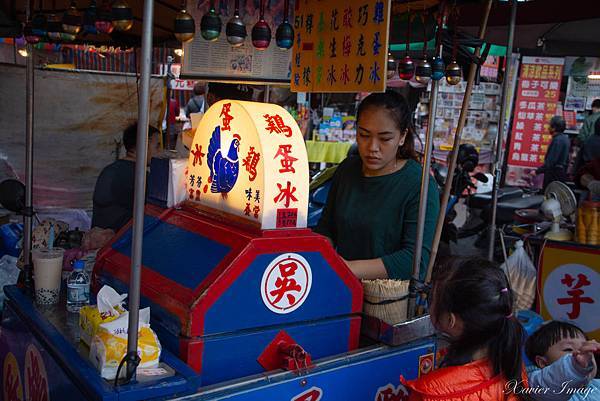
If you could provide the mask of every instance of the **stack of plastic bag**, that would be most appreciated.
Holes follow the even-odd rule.
[[[527,254],[523,246],[523,241],[518,240],[515,246],[515,250],[501,267],[505,272],[509,280],[512,290],[515,295],[514,306],[514,311],[526,310],[531,308],[535,299],[537,274],[535,267]]]
[[[106,323],[102,323],[92,341],[89,358],[99,371],[102,377],[109,380],[115,379],[119,365],[127,352],[128,320],[128,312],[124,312],[118,319]],[[161,346],[157,336],[150,327],[150,309],[146,308],[139,311],[138,352],[141,362],[138,368],[144,369],[157,367],[159,363],[161,351]],[[122,378],[125,374],[126,369],[122,368],[120,374]]]

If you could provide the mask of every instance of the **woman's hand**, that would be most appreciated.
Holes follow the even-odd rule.
[[[349,261],[343,258],[342,259],[347,266],[358,279],[366,279],[370,280],[375,279],[385,279],[389,278],[387,271],[385,267],[381,258],[372,259],[364,260],[357,260]]]

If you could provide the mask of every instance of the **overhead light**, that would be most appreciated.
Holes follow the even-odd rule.
[[[28,53],[26,49],[24,48],[20,48],[19,50],[18,48],[18,53],[23,57],[28,57],[29,54]]]
[[[105,58],[107,57],[103,54],[98,52],[99,53],[97,53],[100,58]]]
[[[180,56],[178,57],[182,57],[184,53],[184,50],[180,48],[174,50],[175,55]]]
[[[600,72],[595,72],[588,75],[587,78],[593,80],[600,80]]]

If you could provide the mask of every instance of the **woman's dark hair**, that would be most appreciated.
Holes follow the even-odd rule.
[[[520,384],[522,377],[522,346],[524,335],[522,326],[512,314],[513,306],[513,295],[505,273],[494,263],[485,259],[473,258],[453,258],[437,269],[433,282],[432,305],[433,319],[439,321],[444,313],[452,313],[462,320],[464,329],[461,337],[451,339],[447,355],[443,362],[443,366],[456,366],[471,362],[472,355],[481,348],[486,349],[488,358],[493,368],[494,375],[502,374],[507,381],[513,380]]]
[[[526,341],[525,352],[528,358],[535,363],[535,356],[544,356],[550,347],[564,339],[582,337],[586,338],[586,336],[582,329],[568,322],[556,321],[551,321],[543,325],[530,336]]]
[[[406,130],[406,137],[403,145],[398,149],[397,156],[398,159],[417,159],[414,143],[415,139],[415,131],[412,122],[411,110],[405,98],[401,95],[391,90],[381,93],[373,93],[366,97],[359,105],[357,113],[357,121],[360,122],[360,116],[366,110],[372,108],[383,108],[389,111],[390,117],[394,120],[399,131],[403,134]]]

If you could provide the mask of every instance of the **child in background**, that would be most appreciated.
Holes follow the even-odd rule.
[[[539,368],[529,373],[529,383],[531,387],[544,390],[531,396],[536,400],[561,401],[600,400],[600,379],[594,379],[598,370],[592,353],[600,351],[600,345],[594,340],[588,341],[583,331],[573,324],[557,321],[552,321],[543,325],[527,339],[525,351],[528,358]]]
[[[410,401],[442,401],[446,400],[459,401],[513,401],[526,398],[523,394],[527,384],[522,362],[521,353],[523,342],[523,329],[512,313],[513,307],[513,297],[507,278],[502,270],[495,264],[483,259],[455,259],[448,267],[441,269],[434,279],[432,288],[431,319],[434,326],[448,337],[449,343],[448,353],[444,359],[440,368],[416,380],[408,382],[401,380],[411,390]]]

